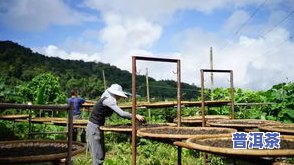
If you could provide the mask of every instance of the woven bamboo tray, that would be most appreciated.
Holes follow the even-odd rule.
[[[225,128],[207,127],[156,127],[154,128],[143,128],[138,130],[137,135],[143,137],[155,138],[168,139],[186,139],[194,137],[203,137],[220,136],[230,134],[237,131],[237,130],[229,128]]]
[[[87,125],[88,121],[89,120],[73,120],[73,125],[82,125],[83,126]],[[53,120],[52,123],[56,125],[66,126],[68,122],[66,121],[68,120],[55,120],[57,121]]]
[[[258,128],[259,125],[273,125],[280,124],[280,122],[268,120],[250,119],[235,119],[231,120],[217,120],[207,121],[207,124],[214,127],[222,127],[239,128]]]
[[[39,117],[37,118],[33,118],[31,119],[31,123],[37,123],[41,124],[44,123],[48,124],[52,124],[52,121],[58,121],[67,120],[67,118],[63,118],[49,117]],[[21,122],[29,122],[29,119],[17,119],[14,121]]]
[[[23,119],[29,118],[29,115],[0,115],[0,119],[8,120]]]
[[[54,118],[50,117],[42,117],[38,118],[33,118],[32,117],[31,122],[36,123],[49,123],[53,121],[65,121],[68,119],[66,118],[58,118],[54,117],[56,118],[52,117]]]
[[[291,163],[281,162],[275,162],[271,165],[294,165],[292,163],[290,164]]]
[[[4,141],[0,142],[0,164],[17,163],[27,163],[42,162],[46,162],[53,161],[65,158],[67,157],[67,141],[47,141],[25,140],[23,141]],[[72,145],[72,155],[75,155],[84,151],[85,147],[85,145],[81,143],[73,142]]]
[[[126,124],[122,125],[110,125],[100,126],[100,129],[104,131],[121,132],[131,132],[132,130],[132,125],[130,124]],[[155,124],[147,124],[137,125],[137,129],[144,128],[156,127],[167,126],[173,127],[178,126],[174,123],[155,123],[157,124],[153,123]]]
[[[187,117],[181,117],[181,123],[202,123],[202,116],[189,116]],[[211,120],[229,120],[230,118],[230,116],[220,115],[205,115],[205,119],[206,121]],[[175,117],[174,122],[178,122],[178,119],[176,118]]]
[[[280,134],[290,135],[294,135],[294,124],[282,124],[278,125],[261,125],[257,128],[259,128],[259,130],[264,131],[276,132],[280,132]]]
[[[286,145],[290,143],[294,146],[294,136],[288,136],[284,135],[280,136],[281,141],[280,146],[281,144],[281,149],[233,149],[232,136],[230,135],[225,135],[221,136],[208,138],[206,137],[201,137],[191,138],[187,140],[186,144],[188,148],[216,154],[228,156],[241,156],[268,157],[290,157],[294,156],[294,147],[289,149],[290,148],[285,148],[290,145]],[[221,141],[225,141],[230,144],[232,145],[230,146],[218,146]],[[184,142],[177,142],[174,144],[178,145]]]

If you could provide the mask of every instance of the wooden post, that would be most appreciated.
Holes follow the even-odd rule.
[[[104,90],[108,89],[107,88],[107,86],[105,76],[104,70],[102,70],[103,82],[104,86]]]
[[[150,102],[149,87],[149,81],[148,72],[148,68],[146,68],[146,94],[148,105]],[[148,117],[151,118],[151,111],[148,107]]]
[[[206,124],[205,123],[205,103],[204,88],[204,72],[201,68],[200,72],[201,76],[201,104],[202,120],[202,125],[204,128]]]
[[[148,72],[148,68],[146,68],[146,90],[147,98],[147,102],[150,103],[149,89],[149,83]]]
[[[211,72],[211,100],[213,100],[213,96],[212,96],[214,88],[214,85],[213,72]],[[213,70],[213,50],[211,46],[210,49],[210,69]]]
[[[29,109],[29,139],[32,139],[33,138],[32,131],[32,109]]]
[[[71,163],[72,151],[72,146],[73,130],[73,105],[71,102],[68,109],[68,128],[67,126],[68,130],[67,135],[68,139],[68,143],[67,144],[68,150],[66,162],[67,165],[71,165],[72,161]]]
[[[234,91],[233,76],[233,70],[231,70],[230,73],[230,83],[231,91],[230,89],[231,99],[231,119],[234,119]]]

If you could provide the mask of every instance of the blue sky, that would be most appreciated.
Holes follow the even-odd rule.
[[[214,69],[232,69],[234,73],[234,82],[236,87],[251,89],[268,89],[275,84],[287,81],[293,81],[294,77],[293,67],[294,55],[293,33],[294,21],[294,0],[139,0],[83,0],[79,1],[67,0],[1,0],[0,5],[0,40],[11,40],[42,54],[67,59],[102,62],[111,64],[125,70],[131,70],[131,56],[135,55],[168,58],[176,58],[181,60],[182,81],[199,85],[200,81],[199,70],[209,68],[209,48],[213,47],[214,63]],[[138,66],[139,74],[144,74],[145,68],[149,68],[149,75],[157,79],[176,79],[174,72],[176,68],[173,64],[150,62],[139,62]],[[215,86],[225,87],[229,85],[227,75],[215,74]],[[209,79],[206,77],[206,86],[209,87]]]

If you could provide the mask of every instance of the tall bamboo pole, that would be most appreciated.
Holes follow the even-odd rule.
[[[146,90],[147,98],[147,102],[150,103],[150,99],[149,90],[149,83],[148,72],[148,68],[146,68]]]
[[[104,70],[102,70],[103,82],[104,86],[104,90],[108,89],[107,88],[106,80]]]
[[[214,89],[214,84],[213,73],[212,71],[210,76],[211,82],[211,100],[213,100],[213,98],[212,94]],[[210,47],[210,69],[213,70],[213,49],[214,48]]]

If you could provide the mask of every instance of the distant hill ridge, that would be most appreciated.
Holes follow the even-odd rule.
[[[85,62],[81,60],[66,60],[56,57],[50,57],[34,52],[30,49],[11,41],[0,41],[0,75],[8,78],[9,85],[17,85],[17,83],[29,81],[38,74],[47,72],[51,72],[59,76],[62,82],[62,86],[66,91],[66,84],[69,79],[89,79],[89,77],[94,77],[103,80],[102,72],[104,69],[107,85],[114,83],[120,83],[127,91],[131,92],[131,73],[125,70],[122,70],[112,65],[99,62],[98,63],[92,62]],[[163,80],[157,81],[149,76],[150,92],[151,97],[165,98],[176,97],[176,82],[171,80]],[[183,96],[187,99],[195,98],[198,94],[197,87],[186,83],[182,83],[183,92]],[[139,75],[137,78],[138,90],[138,95],[145,96],[146,91],[145,76]]]

